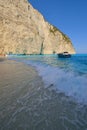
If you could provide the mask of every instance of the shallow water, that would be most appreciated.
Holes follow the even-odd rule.
[[[44,86],[43,84],[40,78],[41,77],[36,76],[30,80],[27,78],[25,81],[25,76],[20,79],[20,74],[22,75],[22,69],[20,66],[20,73],[16,69],[17,77],[15,80],[16,81],[15,88],[15,89],[12,88],[10,84],[6,85],[5,81],[3,84],[3,87],[0,86],[1,91],[1,95],[3,95],[3,98],[1,98],[0,103],[0,128],[3,130],[35,130],[87,130],[87,88],[86,90],[87,84],[87,80],[86,82],[87,76],[87,56],[83,57],[82,55],[78,56],[76,55],[69,59],[60,59],[55,55],[48,55],[46,56],[39,56],[13,57],[8,57],[11,59],[31,65],[35,67],[42,78],[44,82]],[[27,69],[27,76],[29,71]],[[7,93],[5,92],[3,91],[7,91]],[[21,81],[19,82],[17,80]],[[10,82],[10,77],[9,80]],[[6,90],[3,89],[5,88]]]
[[[62,59],[57,57],[57,55],[47,55],[43,56],[39,55],[33,56],[18,57],[14,57],[14,59],[18,61],[23,62],[26,64],[27,64],[31,65],[35,67],[39,73],[39,74],[43,79],[45,86],[46,87],[47,87],[51,84],[53,84],[53,89],[57,90],[66,94],[66,96],[70,96],[74,98],[72,99],[78,100],[76,101],[85,104],[87,104],[87,56],[86,54],[84,55],[74,55],[70,58],[65,58],[67,59],[62,58]]]

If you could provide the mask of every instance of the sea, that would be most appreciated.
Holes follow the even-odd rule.
[[[27,65],[32,66],[36,69],[39,75],[40,77],[41,75],[44,85],[44,89],[50,92],[47,93],[49,94],[44,95],[43,98],[43,106],[41,118],[45,111],[45,116],[43,116],[45,118],[46,116],[46,119],[40,120],[40,117],[39,118],[40,121],[39,122],[36,128],[38,128],[36,130],[61,130],[87,130],[87,54],[76,54],[71,56],[73,57],[69,58],[59,58],[58,55],[54,54],[55,55],[19,55],[21,56],[15,55],[7,57],[11,60],[14,60],[18,62],[21,62]]]
[[[22,56],[24,55],[18,56],[19,55],[10,56],[10,59],[14,59],[19,62],[22,62],[28,65],[35,67],[39,74],[42,78],[44,82],[45,87],[54,86],[50,88],[53,89],[54,89],[59,92],[59,91],[65,93],[65,95],[69,96],[76,100],[78,102],[83,104],[87,104],[87,54],[75,54],[74,56],[73,54],[71,58],[58,58],[58,56],[56,55],[38,55]]]

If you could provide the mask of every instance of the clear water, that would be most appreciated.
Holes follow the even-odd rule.
[[[70,58],[65,59],[61,59],[56,55],[33,55],[29,56],[9,56],[9,59],[16,60],[16,61],[25,63],[25,64],[34,66],[37,70],[39,74],[42,78],[44,83],[44,87],[42,84],[38,84],[38,80],[34,79],[33,80],[36,85],[33,86],[33,83],[31,82],[26,81],[24,83],[28,82],[28,85],[22,85],[22,81],[21,80],[21,85],[17,86],[15,86],[15,93],[14,95],[9,93],[10,88],[6,89],[8,90],[7,97],[11,96],[8,100],[5,104],[6,105],[3,105],[4,99],[0,108],[0,110],[3,110],[4,115],[4,117],[2,113],[2,118],[0,123],[1,125],[2,130],[33,130],[87,130],[87,55],[74,55]],[[16,101],[14,102],[15,98],[16,96]],[[20,91],[18,91],[19,89],[20,87]],[[8,102],[8,101],[12,103],[8,103]]]
[[[83,104],[87,104],[87,55],[85,54],[77,54],[79,55],[74,55],[70,58],[58,58],[58,56],[56,55],[46,55],[24,56],[18,57],[14,56],[14,59],[18,61],[23,62],[26,64],[29,64],[35,67],[39,73],[40,77],[41,75],[44,82],[45,86],[45,87],[54,86],[50,88],[53,89],[54,89],[59,92],[64,92],[65,94],[66,95],[71,97],[78,102]]]

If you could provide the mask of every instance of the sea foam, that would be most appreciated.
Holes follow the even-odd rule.
[[[42,62],[27,61],[23,61],[26,62],[28,64],[29,64],[35,67],[39,73],[40,76],[42,76],[42,78],[45,84],[45,87],[50,87],[48,86],[53,85],[53,90],[54,88],[57,92],[58,89],[58,93],[60,90],[60,92],[64,92],[66,96],[69,96],[76,100],[78,102],[85,104],[87,104],[87,76],[85,76],[79,75],[72,71],[69,71],[69,72],[65,70],[61,69],[57,67],[54,67],[50,65],[41,63]]]

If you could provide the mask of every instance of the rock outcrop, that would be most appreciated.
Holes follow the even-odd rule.
[[[57,53],[65,51],[67,51],[70,53],[75,53],[75,51],[71,42],[69,38],[59,30],[55,27],[48,23],[40,13],[32,7],[32,5],[26,0],[0,0],[0,54],[50,54]]]

